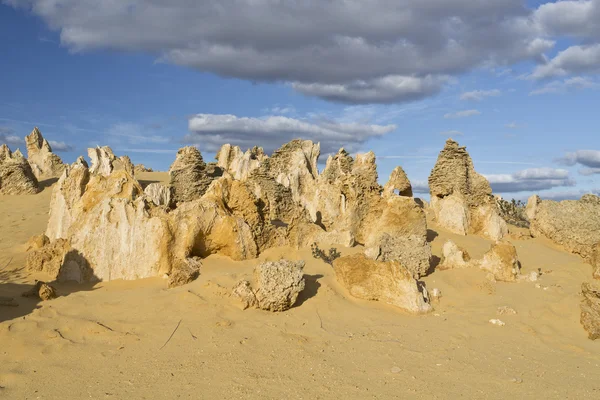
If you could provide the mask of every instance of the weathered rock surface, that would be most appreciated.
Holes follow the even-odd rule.
[[[2,146],[0,154],[0,194],[9,195],[37,194],[40,190],[38,181],[34,174],[30,165],[26,159],[16,154],[12,154],[10,150],[7,146]]]
[[[263,160],[269,158],[264,153],[263,149],[259,147],[255,147],[244,152],[237,146],[231,146],[230,144],[226,144],[221,147],[216,156],[217,162],[217,166],[230,174],[235,180],[246,180],[252,171],[258,168]]]
[[[50,285],[46,283],[41,281],[37,281],[33,288],[21,294],[23,297],[27,297],[41,299],[39,300],[45,301],[53,299],[57,297],[56,290]]]
[[[478,263],[479,267],[493,274],[495,280],[507,282],[514,282],[517,280],[520,273],[520,265],[517,254],[516,248],[511,243],[502,241],[492,245],[490,249]]]
[[[398,166],[392,172],[390,176],[388,181],[384,187],[383,191],[383,195],[387,197],[394,195],[396,191],[398,191],[397,195],[401,196],[412,197],[413,195],[412,186],[405,172],[402,167]]]
[[[600,279],[600,242],[593,247],[593,248],[591,260],[592,268],[593,266],[593,275],[594,279]]]
[[[42,272],[47,274],[54,280],[62,280],[61,269],[64,265],[67,254],[72,250],[68,240],[64,239],[58,239],[52,242],[48,242],[43,246],[31,251],[27,253],[26,260],[26,269],[30,272]]]
[[[111,148],[107,146],[91,148],[88,149],[88,155],[92,162],[89,172],[93,175],[109,176],[114,171],[124,170],[132,176],[134,175],[134,167],[129,157],[127,156],[116,157]]]
[[[39,129],[36,126],[31,133],[25,137],[26,146],[28,155],[28,160],[34,174],[38,180],[43,180],[57,177],[61,175],[65,167],[65,166],[59,156],[53,153],[50,145],[46,139],[44,139]]]
[[[196,279],[197,279],[200,274],[200,269],[202,264],[199,257],[195,257],[191,258],[187,258],[181,261],[174,265],[170,273],[169,272],[168,287],[171,288],[181,286],[190,283]]]
[[[380,205],[383,209],[378,219],[373,218],[371,227],[365,243],[366,253],[372,259],[383,261],[397,261],[403,266],[408,269],[415,278],[425,275],[430,267],[430,260],[432,255],[430,245],[427,241],[427,227],[425,214],[412,197],[405,197],[395,196],[382,201]]]
[[[134,172],[137,173],[149,172],[153,172],[153,170],[152,168],[148,168],[143,164],[136,164],[134,167]]]
[[[429,184],[431,196],[431,205],[438,223],[445,228],[453,232],[464,235],[468,233],[480,234],[494,240],[499,240],[507,234],[508,230],[505,221],[501,218],[488,181],[475,171],[471,158],[464,147],[460,147],[455,141],[449,139],[441,152],[429,178]]]
[[[170,177],[170,184],[173,189],[173,200],[176,204],[196,200],[202,197],[213,180],[223,174],[222,169],[215,164],[206,164],[199,150],[192,146],[181,148],[177,153],[176,158],[169,171]]]
[[[49,239],[45,234],[40,234],[42,235],[37,235],[30,238],[26,244],[26,251],[35,250],[36,250],[40,249],[49,244],[50,244],[50,240]]]
[[[545,237],[562,246],[568,251],[581,256],[588,262],[592,262],[595,248],[600,241],[600,198],[593,195],[587,195],[578,200],[567,200],[559,202],[548,200],[542,200],[537,196],[532,196],[529,200],[527,206],[527,215],[530,221],[530,231],[534,237]]]
[[[600,286],[596,283],[590,283],[584,282],[582,285],[582,301],[580,307],[581,308],[580,321],[584,329],[587,331],[589,339],[594,340],[600,338]]]
[[[149,197],[155,205],[159,206],[163,206],[170,207],[172,203],[172,188],[168,186],[163,185],[159,183],[155,182],[148,185],[144,190],[145,195]]]
[[[471,266],[471,260],[470,256],[466,250],[460,247],[450,240],[449,240],[444,243],[442,250],[442,259],[440,263],[437,268],[441,270],[467,268]]]
[[[300,293],[305,287],[305,281],[303,275],[304,261],[298,261],[281,260],[273,262],[266,262],[257,266],[254,271],[254,279],[255,285],[253,289],[251,284],[247,281],[241,281],[233,289],[232,295],[239,298],[242,302],[244,309],[250,307],[256,307],[264,310],[276,312],[284,311],[292,307],[295,303]]]
[[[82,211],[78,208],[78,204],[83,194],[90,179],[90,175],[87,164],[81,156],[71,165],[66,167],[53,190],[50,205],[50,211],[49,220],[46,231],[46,235],[51,241],[60,238],[67,238],[69,228],[78,215]]]
[[[352,296],[362,299],[385,302],[415,314],[425,313],[431,311],[432,307],[427,301],[428,295],[425,287],[419,287],[418,283],[412,276],[411,272],[396,261],[384,262],[369,259],[360,254],[336,259],[333,264],[338,282],[347,289]]]

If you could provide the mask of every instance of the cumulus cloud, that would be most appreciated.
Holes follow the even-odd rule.
[[[600,196],[600,189],[578,189],[573,189],[571,190],[553,191],[544,193],[540,193],[539,196],[543,199],[559,201],[566,200],[578,200],[584,195],[588,194],[592,194]]]
[[[448,119],[459,118],[464,118],[479,115],[481,114],[481,112],[477,110],[473,109],[469,110],[460,111],[452,113],[448,113],[444,115],[444,118]]]
[[[523,61],[544,59],[543,54],[555,45],[544,28],[553,22],[547,10],[535,19],[535,11],[526,7],[523,0],[474,1],[470,0],[435,0],[427,1],[405,0],[337,0],[323,1],[235,0],[213,1],[165,0],[144,1],[50,0],[1,0],[6,4],[27,9],[45,21],[54,30],[59,32],[62,45],[75,52],[104,49],[153,53],[162,61],[190,67],[224,76],[264,82],[289,82],[302,93],[344,103],[376,103],[408,101],[436,94],[444,84],[446,76],[458,76],[480,66],[504,66]]]
[[[358,80],[346,84],[294,83],[291,87],[304,94],[319,97],[330,101],[344,103],[381,103],[404,102],[418,100],[431,96],[440,92],[448,77],[444,76],[429,76],[424,77],[404,76],[388,76],[371,80]]]
[[[201,150],[216,151],[225,143],[239,146],[243,149],[258,145],[264,148],[268,152],[275,150],[283,144],[297,138],[308,139],[321,143],[321,151],[326,154],[338,151],[340,147],[344,147],[349,151],[355,151],[369,139],[381,137],[396,129],[396,125],[370,125],[351,122],[345,123],[329,120],[320,120],[310,121],[280,116],[271,116],[264,118],[240,117],[233,115],[197,114],[189,120],[189,129],[191,133],[184,138],[185,142],[198,145]]]
[[[66,152],[73,151],[74,149],[73,145],[68,144],[63,141],[58,141],[50,140],[48,141],[53,151],[58,152]]]
[[[584,167],[578,171],[581,175],[588,176],[598,174],[600,174],[600,151],[596,150],[579,150],[577,151],[568,153],[563,157],[557,160],[558,163],[569,166],[580,165]]]
[[[485,175],[489,182],[494,192],[499,193],[514,193],[528,191],[532,192],[550,189],[558,187],[568,187],[575,186],[576,182],[569,177],[569,172],[563,169],[543,168],[531,168],[511,174],[491,174]]]
[[[9,146],[19,146],[24,145],[24,139],[14,134],[14,130],[12,128],[0,126],[0,145],[5,144]]]
[[[480,101],[487,97],[496,97],[501,95],[501,91],[497,89],[492,90],[477,90],[463,93],[460,97],[461,100]]]
[[[414,193],[425,194],[429,194],[429,190],[428,181],[426,180],[413,180],[415,181],[411,181],[412,188]]]
[[[557,80],[550,82],[543,86],[530,92],[529,95],[556,94],[565,93],[571,91],[579,90],[588,89],[600,88],[600,84],[593,80],[589,78],[585,77],[573,77],[567,79],[561,80]]]
[[[573,74],[592,73],[596,73],[600,72],[600,44],[580,46],[582,45],[572,46],[560,52],[546,64],[538,66],[530,76],[534,79],[540,79],[564,76]]]

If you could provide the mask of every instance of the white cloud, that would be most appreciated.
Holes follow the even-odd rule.
[[[130,144],[151,143],[167,143],[171,140],[169,137],[145,134],[146,128],[140,124],[132,123],[119,123],[112,125],[107,131],[107,135],[126,138]]]
[[[24,145],[24,139],[15,135],[14,136],[14,132],[13,128],[0,126],[0,145],[5,144],[9,146],[19,146]]]
[[[515,122],[512,122],[505,125],[505,127],[509,129],[517,129],[523,126]]]
[[[543,86],[530,92],[529,95],[554,94],[558,94],[576,90],[591,89],[600,88],[600,84],[593,80],[589,78],[585,77],[574,77],[562,80],[557,80],[550,82]]]
[[[304,94],[319,97],[330,101],[344,103],[386,103],[415,101],[439,93],[449,78],[445,76],[430,76],[423,77],[391,75],[370,80],[359,80],[344,84],[327,84],[315,83],[305,84],[296,82],[291,85],[296,90]]]
[[[573,74],[592,73],[596,73],[600,72],[600,44],[588,45],[583,46],[579,45],[572,46],[560,52],[546,64],[538,66],[533,72],[530,77],[533,79],[540,79],[564,76]]]
[[[543,27],[552,19],[541,14],[534,20],[535,11],[525,7],[523,0],[474,1],[470,0],[360,0],[298,1],[253,0],[219,1],[159,0],[148,1],[48,0],[1,0],[6,4],[27,9],[46,22],[51,29],[59,32],[61,45],[74,52],[105,49],[155,54],[160,61],[173,63],[224,76],[262,82],[290,82],[298,90],[306,94],[344,103],[376,103],[408,101],[436,94],[444,84],[446,75],[457,77],[480,66],[506,66],[523,61],[543,59],[543,54],[555,45]]]
[[[463,134],[461,131],[455,130],[448,130],[450,131],[445,131],[440,133],[441,135],[451,137],[459,136],[463,136]]]
[[[54,152],[66,152],[73,151],[74,147],[73,146],[62,141],[61,142],[52,140],[48,140],[49,143],[51,147]]]
[[[492,188],[495,193],[506,193],[531,192],[545,190],[557,187],[569,187],[575,185],[575,181],[569,177],[568,171],[562,169],[544,168],[531,168],[511,174],[490,174],[484,175],[488,180]]]
[[[497,89],[491,90],[478,90],[462,93],[459,100],[480,101],[487,97],[496,97],[501,95],[501,91]]]
[[[600,174],[600,151],[596,150],[580,150],[568,153],[563,157],[557,160],[558,163],[569,166],[580,165],[586,168],[579,169],[579,173],[582,175],[587,176],[598,174]]]
[[[282,106],[278,105],[276,105],[270,108],[266,108],[262,109],[262,112],[267,114],[276,115],[285,115],[296,114],[296,108],[291,105]]]
[[[428,181],[426,180],[415,180],[410,182],[414,193],[425,194],[429,194],[429,190]]]
[[[448,119],[459,118],[464,118],[479,115],[481,114],[481,112],[477,110],[473,109],[469,110],[460,111],[452,113],[448,113],[444,115],[444,118]]]
[[[201,150],[216,151],[225,143],[239,146],[245,149],[257,145],[263,147],[268,152],[275,150],[283,144],[297,138],[308,139],[321,143],[321,149],[323,153],[329,153],[336,152],[340,147],[344,147],[349,151],[355,151],[369,139],[382,137],[396,129],[396,125],[370,125],[353,122],[344,123],[332,120],[323,120],[307,121],[281,116],[272,116],[261,118],[238,117],[234,115],[197,114],[189,120],[189,129],[191,133],[184,138],[185,142],[198,145]]]

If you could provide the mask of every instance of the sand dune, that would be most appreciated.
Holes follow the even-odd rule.
[[[598,398],[600,394],[600,344],[590,341],[579,323],[580,284],[589,278],[591,267],[543,239],[514,240],[525,273],[541,268],[543,275],[537,283],[490,283],[482,270],[473,269],[437,271],[424,278],[428,288],[439,288],[444,295],[433,313],[423,316],[410,316],[390,306],[354,299],[337,284],[331,266],[312,258],[310,249],[275,248],[263,253],[258,260],[235,262],[220,256],[209,256],[204,263],[199,280],[175,289],[166,289],[166,280],[155,278],[136,281],[114,281],[92,285],[56,284],[60,298],[41,303],[18,296],[39,277],[23,271],[26,239],[45,230],[51,188],[46,187],[38,196],[0,196],[0,268],[0,296],[15,297],[18,307],[0,306],[0,392],[4,398],[299,398],[498,398]],[[235,281],[251,275],[253,266],[262,260],[274,260],[283,257],[306,260],[307,286],[298,303],[288,312],[272,313],[256,310],[244,310],[228,295]],[[481,257],[491,242],[480,237],[454,235],[430,223],[433,254],[440,256],[442,244],[449,238],[467,249],[472,256]],[[165,181],[165,173],[143,173],[140,181]],[[519,312],[515,315],[497,315],[497,307],[508,306]],[[496,327],[487,321],[499,317],[506,325]],[[343,249],[342,254],[358,252],[361,248]]]

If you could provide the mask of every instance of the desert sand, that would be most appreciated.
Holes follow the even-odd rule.
[[[443,293],[433,312],[416,317],[384,304],[354,299],[338,284],[331,266],[312,257],[310,249],[272,248],[261,254],[257,260],[235,262],[217,254],[204,259],[200,277],[192,283],[170,290],[162,278],[82,284],[55,283],[60,298],[41,302],[19,296],[38,279],[45,280],[43,274],[28,274],[24,268],[27,239],[45,231],[53,180],[42,182],[43,191],[36,195],[0,197],[0,297],[13,297],[18,306],[0,306],[0,396],[8,399],[155,398],[232,399],[426,398],[431,399],[478,398],[494,399],[513,398],[600,398],[600,343],[589,340],[580,323],[580,283],[589,280],[591,268],[577,256],[567,253],[545,239],[511,240],[517,248],[524,274],[541,269],[542,275],[537,282],[506,283],[489,281],[484,271],[474,268],[434,272],[423,278],[429,290],[437,287]],[[234,283],[252,274],[253,267],[263,260],[277,260],[283,256],[292,260],[305,260],[306,288],[293,308],[281,314],[242,308],[229,294]],[[428,220],[430,238],[434,255],[441,258],[441,247],[448,238],[468,250],[472,257],[481,258],[492,242],[479,236],[452,234]],[[169,182],[167,173],[142,173],[137,176],[143,185],[153,182]],[[498,307],[513,307],[517,315],[498,315]],[[361,246],[339,250],[345,255],[361,251]],[[504,326],[489,324],[490,319],[502,319]]]

